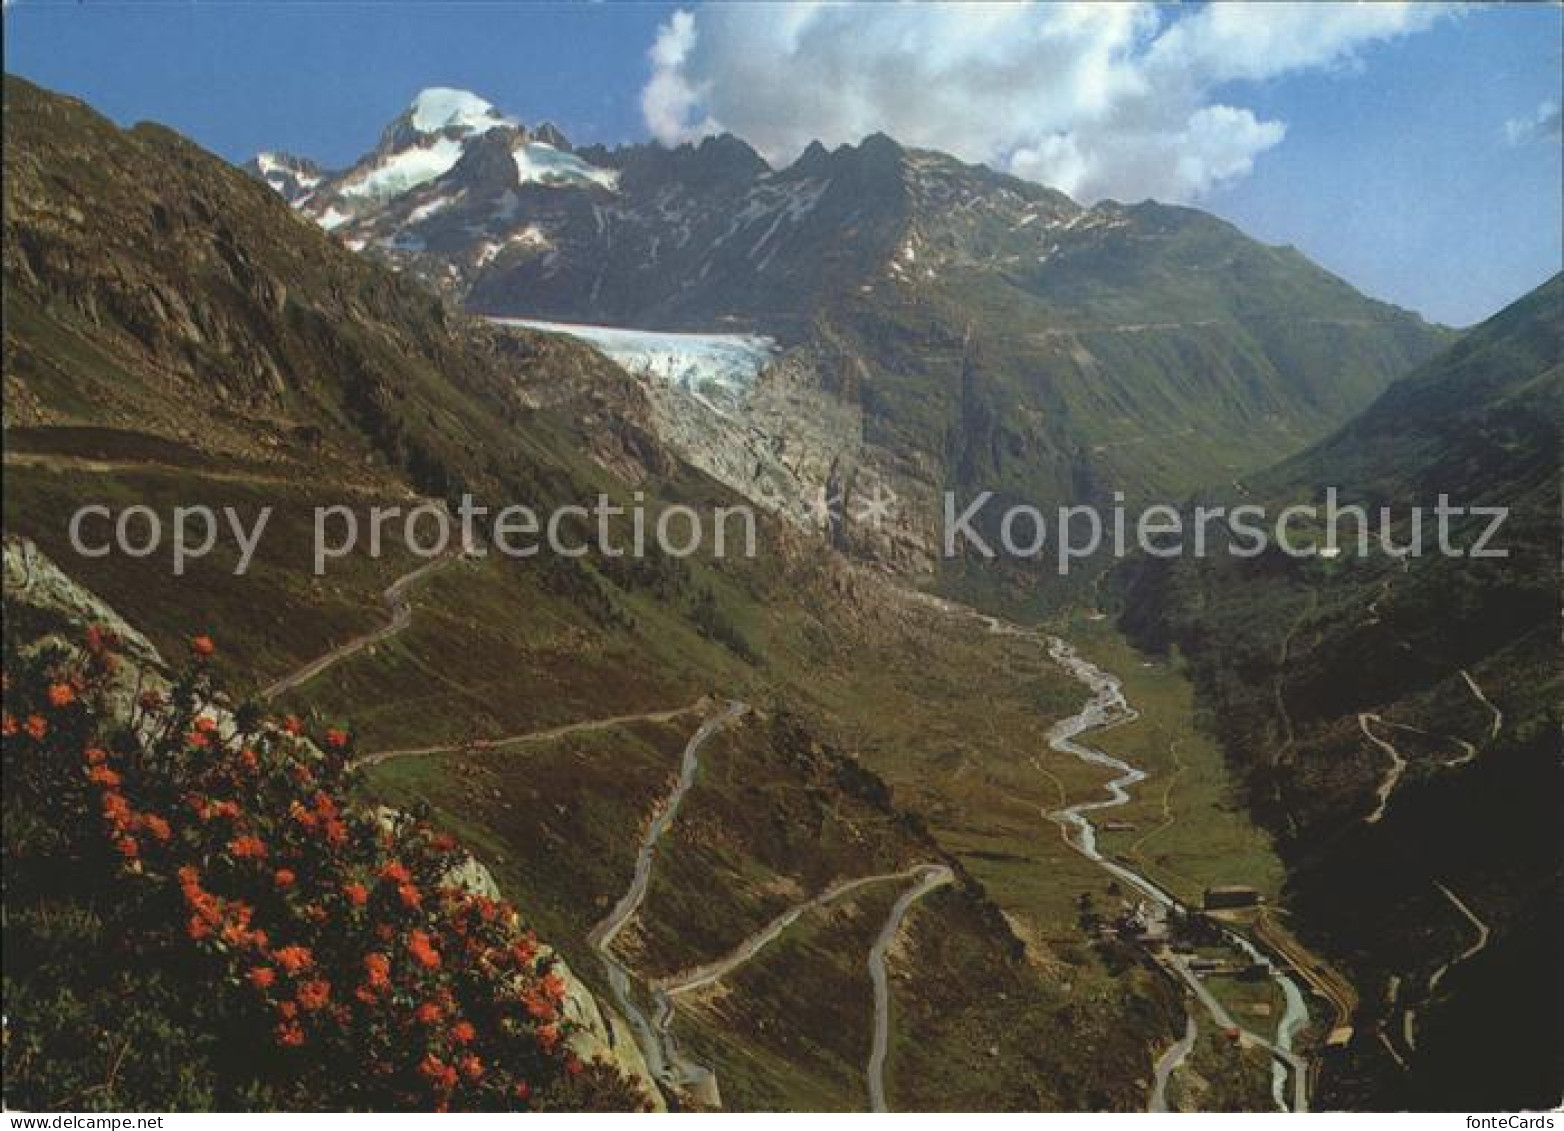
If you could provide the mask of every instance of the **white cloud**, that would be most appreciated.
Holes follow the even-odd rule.
[[[1282,141],[1286,125],[1234,104],[1225,84],[1263,81],[1307,69],[1359,66],[1364,47],[1421,30],[1451,12],[1451,6],[1408,4],[1212,4],[1186,15],[1166,16],[1153,4],[797,4],[726,4],[677,13],[661,30],[651,52],[652,77],[642,94],[643,114],[655,138],[672,145],[725,128],[752,142],[774,163],[791,160],[814,138],[835,146],[880,130],[909,145],[939,149],[1061,188],[1080,198],[1192,200],[1251,171],[1256,157]]]
[[[1558,141],[1564,134],[1564,121],[1559,104],[1551,99],[1544,99],[1530,115],[1509,119],[1504,126],[1505,136],[1511,145],[1519,145],[1534,141]]]
[[[1363,46],[1422,30],[1454,12],[1455,5],[1430,3],[1367,3],[1211,4],[1169,26],[1148,51],[1150,65],[1197,75],[1206,83],[1241,79],[1262,80],[1305,69],[1362,64],[1357,52]]]
[[[689,121],[707,88],[694,85],[683,71],[697,40],[694,17],[690,12],[680,10],[674,13],[669,22],[661,27],[650,53],[654,74],[640,95],[643,116],[654,136],[660,139],[683,136],[701,136],[721,131],[718,123],[708,116],[693,124]]]

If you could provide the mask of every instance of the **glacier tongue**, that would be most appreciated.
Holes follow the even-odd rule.
[[[567,334],[587,342],[633,373],[647,374],[703,398],[716,392],[719,400],[728,400],[745,392],[756,376],[779,352],[776,342],[766,335],[653,331],[596,325],[496,317],[497,323],[520,326],[541,331]]]
[[[443,175],[457,164],[464,152],[463,142],[442,136],[428,145],[413,146],[387,155],[372,167],[342,182],[337,191],[343,197],[364,197],[380,200],[390,199]]]

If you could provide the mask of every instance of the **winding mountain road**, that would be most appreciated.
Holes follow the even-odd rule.
[[[629,887],[606,916],[589,932],[587,942],[598,954],[604,966],[612,992],[631,1029],[653,1077],[683,1087],[710,1079],[710,1070],[682,1056],[666,1025],[654,1025],[635,1000],[631,971],[613,952],[613,941],[639,909],[647,893],[658,844],[671,827],[684,798],[697,779],[700,748],[719,731],[743,715],[749,709],[746,703],[732,700],[719,713],[703,722],[686,744],[675,786],[653,817],[641,840]],[[667,1010],[666,1001],[658,1003],[660,1013]]]
[[[920,864],[901,871],[869,875],[836,882],[816,895],[785,910],[720,958],[649,982],[651,988],[674,997],[694,992],[717,983],[734,970],[752,960],[805,914],[828,905],[862,888],[878,884],[919,879],[928,868],[943,866]]]
[[[1391,762],[1376,790],[1377,806],[1365,819],[1367,824],[1376,824],[1383,819],[1393,792],[1409,763],[1391,742],[1376,735],[1370,727],[1370,721],[1388,726],[1380,715],[1364,711],[1357,716],[1360,729],[1367,739],[1388,756]]]
[[[1376,791],[1377,806],[1366,819],[1367,823],[1374,824],[1382,820],[1391,796],[1407,766],[1407,761],[1393,743],[1374,734],[1370,728],[1370,723],[1420,734],[1450,743],[1459,749],[1459,754],[1443,763],[1446,769],[1458,768],[1472,762],[1479,752],[1476,744],[1453,735],[1440,735],[1406,724],[1390,722],[1372,711],[1358,714],[1358,724],[1365,737],[1391,759],[1391,764]],[[1472,694],[1491,715],[1486,741],[1496,740],[1503,724],[1503,714],[1491,701],[1467,669],[1460,669],[1458,673]],[[1369,627],[1382,623],[1381,604],[1388,598],[1396,579],[1392,574],[1381,585],[1376,595],[1366,608],[1362,626]],[[1393,638],[1395,645],[1410,651],[1410,646],[1404,641]],[[1409,570],[1409,559],[1401,558],[1402,572]]]
[[[492,751],[514,746],[550,741],[577,734],[600,731],[636,722],[667,722],[706,709],[711,702],[704,697],[687,706],[663,710],[606,717],[565,724],[550,728],[487,739],[479,739],[419,747],[399,748],[367,753],[356,758],[352,764],[357,768],[378,765],[395,759],[444,755],[471,750]]]
[[[889,985],[886,961],[888,953],[913,905],[936,888],[954,882],[955,876],[945,865],[928,865],[921,868],[918,881],[898,898],[869,953],[868,966],[874,993],[874,1026],[867,1071],[871,1110],[880,1114],[888,1110],[885,1092],[884,1069],[889,1043]]]
[[[1400,730],[1454,746],[1459,753],[1439,764],[1446,769],[1456,769],[1476,759],[1479,750],[1473,743],[1453,735],[1435,733],[1409,724],[1393,722],[1373,712],[1363,712],[1358,715],[1358,722],[1362,733],[1392,760],[1376,790],[1377,806],[1366,819],[1367,823],[1374,824],[1383,819],[1392,794],[1408,766],[1408,760],[1388,738],[1383,738],[1373,733],[1370,723],[1377,725],[1387,730]],[[1490,733],[1495,735],[1502,720],[1502,715],[1491,725]]]
[[[896,901],[869,951],[868,968],[874,995],[873,1026],[867,1072],[871,1110],[886,1112],[884,1070],[889,1044],[889,988],[886,957],[913,905],[933,890],[956,880],[952,869],[942,864],[919,864],[897,872],[882,873],[838,881],[813,897],[784,911],[721,958],[649,983],[659,1007],[653,1026],[666,1040],[674,1017],[674,998],[708,987],[751,960],[809,911],[822,907],[868,886],[895,881],[915,881]]]
[[[337,663],[406,629],[412,623],[412,608],[408,591],[420,581],[464,559],[465,553],[459,551],[447,553],[427,562],[397,578],[382,594],[382,601],[389,614],[389,621],[383,626],[355,637],[278,679],[260,692],[262,700],[270,700],[311,680]]]
[[[1186,1014],[1186,1027],[1184,1035],[1169,1048],[1155,1063],[1153,1086],[1147,1108],[1148,1113],[1166,1113],[1169,1109],[1167,1105],[1167,1088],[1172,1075],[1183,1063],[1192,1052],[1199,1035],[1198,1027],[1193,1011]]]
[[[1391,765],[1376,791],[1377,806],[1364,820],[1372,825],[1383,819],[1391,796],[1407,765],[1407,761],[1393,743],[1374,734],[1368,725],[1373,722],[1388,729],[1395,728],[1451,743],[1459,749],[1459,754],[1443,763],[1445,769],[1455,769],[1472,762],[1480,751],[1476,744],[1453,735],[1440,735],[1406,724],[1392,723],[1373,713],[1358,714],[1359,727],[1367,738],[1391,759]],[[1449,970],[1482,950],[1488,944],[1489,928],[1444,884],[1434,880],[1435,885],[1478,932],[1476,941],[1467,951],[1437,968],[1428,980],[1422,1004],[1433,998],[1440,982]],[[1482,739],[1485,745],[1497,740],[1504,723],[1503,713],[1490,699],[1470,671],[1462,667],[1457,672],[1472,695],[1490,715],[1488,728]],[[1417,1046],[1418,1004],[1407,1004],[1400,1009],[1400,1037],[1407,1054],[1415,1053]],[[1381,605],[1390,595],[1396,579],[1392,574],[1383,583],[1366,610],[1365,627],[1377,625],[1383,621]],[[1395,1045],[1382,1018],[1377,1027],[1379,1040],[1387,1052],[1402,1071],[1410,1071],[1407,1059]],[[1393,1017],[1400,997],[1401,978],[1391,978],[1386,1017]],[[1410,558],[1402,557],[1400,562],[1402,574],[1410,571]],[[1403,650],[1412,651],[1406,640],[1392,639]]]
[[[1440,984],[1449,971],[1472,958],[1487,947],[1491,936],[1491,928],[1479,917],[1446,884],[1434,880],[1434,885],[1471,925],[1476,933],[1473,943],[1460,954],[1440,965],[1429,978],[1424,1002],[1432,1000]],[[1409,1006],[1402,1012],[1402,1040],[1409,1053],[1417,1049],[1417,1008]]]
[[[1503,726],[1503,713],[1488,697],[1469,671],[1461,669],[1459,673],[1474,696],[1491,714],[1490,728],[1488,734],[1489,742],[1497,738]]]
[[[1491,937],[1491,928],[1459,897],[1444,883],[1435,880],[1435,886],[1471,925],[1476,933],[1472,944],[1459,955],[1436,970],[1430,978],[1428,986],[1430,996],[1436,991],[1441,981],[1450,970],[1474,957],[1488,947]]]

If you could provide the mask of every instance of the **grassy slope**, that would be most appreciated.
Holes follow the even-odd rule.
[[[1506,981],[1497,968],[1455,972],[1423,1019],[1436,1050],[1401,1079],[1374,1038],[1385,982],[1398,976],[1416,999],[1435,968],[1470,944],[1470,930],[1432,884],[1451,883],[1533,965],[1511,968],[1509,990],[1530,1000],[1551,975],[1527,944],[1527,937],[1558,938],[1558,916],[1548,910],[1559,867],[1547,797],[1557,797],[1558,651],[1552,627],[1557,615],[1559,339],[1564,283],[1555,278],[1399,384],[1338,435],[1249,484],[1253,497],[1274,507],[1319,498],[1326,484],[1340,486],[1345,501],[1406,508],[1448,491],[1456,502],[1508,506],[1505,561],[1417,558],[1405,572],[1382,556],[1299,562],[1269,556],[1243,566],[1225,558],[1141,572],[1129,590],[1125,621],[1139,636],[1181,646],[1252,804],[1276,831],[1289,864],[1291,898],[1307,937],[1349,968],[1368,1007],[1352,1054],[1327,1081],[1339,1103],[1358,1103],[1376,1095],[1427,1107],[1484,1094],[1488,1107],[1556,1100],[1556,1070],[1539,1051],[1557,1044],[1557,1017],[1531,1008],[1494,1039],[1454,1020]],[[1393,732],[1408,765],[1381,824],[1365,824],[1386,767],[1385,755],[1364,740],[1356,715],[1365,711],[1430,733]],[[1465,1090],[1445,1068],[1462,1057],[1492,1065],[1490,1092]],[[1465,668],[1505,715],[1496,740],[1486,734],[1492,717],[1460,677]],[[1457,738],[1478,746],[1477,758],[1460,767]]]
[[[1075,618],[1062,630],[1095,663],[1121,676],[1127,698],[1142,713],[1137,720],[1102,734],[1097,744],[1109,753],[1150,771],[1151,776],[1133,795],[1130,803],[1113,811],[1110,819],[1135,825],[1131,830],[1103,832],[1099,839],[1105,850],[1134,861],[1136,866],[1187,903],[1198,906],[1204,888],[1228,883],[1253,886],[1273,902],[1283,894],[1283,867],[1269,836],[1253,823],[1234,784],[1210,718],[1203,716],[1187,668],[1175,658],[1145,656],[1106,623]]]
[[[680,1000],[677,1031],[693,1052],[718,1066],[725,1105],[754,1110],[863,1110],[867,1102],[864,1068],[870,1041],[872,998],[864,958],[900,889],[890,885],[860,891],[825,909],[809,913],[757,959],[717,985]],[[801,1026],[797,1020],[804,1015],[819,1017],[819,1025]]]

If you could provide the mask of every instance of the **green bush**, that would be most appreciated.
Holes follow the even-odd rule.
[[[583,1065],[569,1050],[561,1009],[565,985],[514,908],[452,883],[467,857],[452,839],[414,817],[381,818],[350,803],[352,736],[330,727],[312,744],[297,719],[267,722],[256,711],[218,712],[207,637],[193,640],[190,670],[168,689],[113,706],[114,642],[95,630],[81,649],[24,657],[8,648],[5,669],[5,1104],[11,1108],[524,1110],[637,1107],[641,1096],[607,1064]]]

